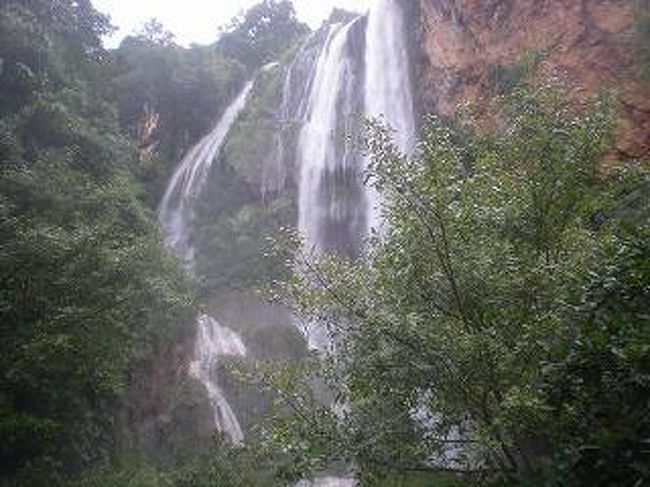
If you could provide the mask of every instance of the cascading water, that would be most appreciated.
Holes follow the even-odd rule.
[[[193,207],[194,201],[200,194],[207,180],[211,168],[218,155],[233,124],[245,106],[253,86],[252,80],[244,88],[234,101],[227,109],[212,131],[197,143],[184,157],[172,178],[159,209],[159,218],[166,235],[166,245],[177,253],[191,269],[193,264],[194,254],[191,243],[191,236],[194,212]],[[244,436],[238,420],[218,383],[215,369],[221,356],[246,356],[246,349],[240,337],[232,331],[222,326],[214,319],[202,313],[197,320],[197,331],[193,361],[190,367],[190,374],[203,384],[214,412],[214,422],[217,429],[228,435],[233,443],[242,444]]]
[[[377,209],[380,199],[372,189],[362,184],[363,163],[357,151],[345,142],[345,136],[358,130],[355,124],[362,115],[368,118],[377,118],[392,128],[397,148],[409,155],[414,147],[415,129],[404,16],[397,0],[377,0],[367,17],[359,17],[345,24],[330,25],[318,56],[313,64],[312,74],[305,79],[301,87],[296,87],[290,70],[285,82],[281,118],[297,119],[302,125],[297,142],[296,157],[299,168],[299,225],[308,249],[317,251],[334,250],[353,256],[358,253],[361,241],[378,222]],[[296,91],[306,95],[307,105],[291,103]]]
[[[316,66],[326,42],[329,38],[330,29],[320,29],[312,34],[302,46],[291,64],[285,73],[285,79],[283,85],[282,98],[277,115],[273,151],[265,166],[265,170],[262,191],[265,194],[279,193],[286,189],[286,185],[289,174],[298,166],[296,146],[307,117],[307,111],[311,96],[312,88],[316,72]]]
[[[297,157],[300,172],[299,185],[299,227],[308,249],[316,252],[335,250],[354,255],[358,250],[360,235],[358,231],[363,225],[364,217],[362,204],[363,194],[357,155],[345,141],[346,130],[361,113],[362,107],[358,102],[362,95],[359,91],[362,81],[362,72],[355,57],[351,41],[354,30],[362,19],[356,19],[344,25],[336,24],[331,26],[319,57],[314,68],[314,75],[305,113],[305,121],[298,138]]]
[[[236,119],[245,106],[253,86],[252,80],[244,88],[234,101],[227,109],[212,131],[197,143],[186,155],[175,172],[167,189],[159,209],[159,218],[166,235],[165,242],[168,247],[172,249],[191,267],[194,255],[191,241],[194,199],[199,195],[204,186],[213,163],[222,147],[228,133]]]
[[[366,32],[366,47],[365,56],[366,72],[365,95],[365,117],[373,119],[378,119],[392,129],[394,142],[399,150],[408,155],[413,151],[416,132],[413,109],[413,99],[411,90],[410,71],[404,18],[397,0],[375,0],[374,7],[370,10]],[[381,204],[381,196],[370,186],[367,190],[367,212],[368,232],[381,226],[379,208]]]
[[[299,167],[299,229],[304,237],[307,250],[317,253],[334,250],[352,256],[358,252],[362,235],[359,231],[364,226],[363,187],[361,181],[359,157],[345,141],[345,135],[355,119],[359,117],[362,109],[360,88],[363,80],[363,73],[355,56],[353,39],[362,22],[361,17],[344,24],[336,24],[329,26],[321,51],[313,66],[306,104],[298,105],[302,112],[298,114],[303,122],[297,141],[296,160]],[[307,335],[311,348],[324,349],[328,344],[327,331],[315,322],[307,327]]]
[[[295,82],[293,65],[285,81],[281,117],[296,120],[302,125],[295,144],[296,162],[299,172],[299,226],[307,252],[335,251],[351,257],[359,255],[363,241],[378,224],[381,199],[371,187],[363,183],[364,161],[358,150],[346,141],[346,136],[359,134],[359,122],[362,117],[380,119],[393,129],[396,146],[407,155],[413,151],[415,130],[404,17],[397,0],[377,0],[369,14],[344,23],[327,26],[318,57],[314,57],[309,76],[303,76],[302,84]],[[308,336],[311,345],[321,349],[328,343],[326,331],[310,324]],[[279,140],[280,154],[291,153]],[[303,100],[299,104],[294,101],[297,94]],[[296,62],[302,62],[299,55]]]
[[[246,356],[246,348],[241,338],[234,332],[222,326],[214,319],[206,315],[200,315],[198,319],[198,331],[195,346],[195,358],[190,367],[190,373],[206,387],[209,399],[215,414],[215,423],[220,431],[225,432],[236,445],[243,442],[244,436],[238,420],[218,383],[215,370],[221,356]]]
[[[307,250],[318,253],[333,251],[352,257],[359,255],[364,239],[378,222],[379,197],[363,183],[364,161],[358,150],[346,141],[346,136],[359,134],[362,117],[379,117],[394,129],[397,146],[405,153],[411,153],[415,134],[404,21],[397,0],[377,0],[369,15],[331,25],[314,34],[304,45],[286,74],[279,113],[278,131],[275,136],[275,150],[266,164],[262,187],[262,194],[276,194],[283,191],[292,168],[296,169],[299,197],[299,227],[305,239]],[[192,244],[193,202],[200,193],[231,126],[246,103],[252,87],[249,82],[210,134],[188,152],[173,177],[160,207],[160,219],[167,236],[166,243],[191,266],[194,259]],[[213,369],[223,355],[245,355],[246,351],[240,337],[208,316],[200,315],[191,374],[204,384],[215,413],[215,425],[236,443],[243,441],[242,430],[219,385]],[[308,334],[311,346],[322,350],[328,346],[327,332],[314,324]]]

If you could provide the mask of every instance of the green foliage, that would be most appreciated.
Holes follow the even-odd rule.
[[[152,135],[157,144],[155,148],[156,159],[143,163],[140,176],[152,196],[152,203],[158,203],[175,166],[191,145],[208,131],[239,90],[244,81],[245,73],[242,65],[217,53],[214,47],[194,47],[187,49],[177,46],[159,24],[152,20],[141,34],[124,40],[115,54],[115,91],[121,127],[134,138],[139,137],[139,126],[147,110],[158,115],[158,125]]]
[[[525,53],[516,63],[509,65],[490,65],[488,72],[489,83],[497,94],[502,95],[510,92],[518,86],[525,80],[530,79],[531,75],[536,71],[539,65],[544,59],[548,57],[548,50],[544,49],[537,49]]]
[[[100,38],[111,29],[107,18],[95,10],[89,1],[4,1],[0,9],[0,309],[0,485],[58,485],[88,465],[107,464],[129,442],[148,451],[148,439],[130,438],[139,432],[124,432],[138,399],[127,381],[171,343],[188,341],[187,324],[194,322],[194,295],[185,273],[163,248],[153,208],[158,201],[175,163],[197,138],[203,135],[240,89],[250,68],[282,55],[307,29],[296,21],[291,5],[268,2],[253,10],[225,36],[233,42],[249,28],[255,31],[255,48],[237,62],[218,46],[181,48],[155,19],[113,52],[104,52]],[[197,213],[209,223],[198,238],[207,264],[202,276],[208,289],[249,286],[256,276],[274,274],[278,266],[263,263],[264,236],[293,218],[293,207],[289,197],[262,203],[257,179],[269,138],[281,74],[278,68],[263,73],[252,103],[228,149],[228,160],[211,181],[224,197],[203,203]],[[140,465],[95,468],[80,477],[80,485],[268,485],[250,464],[244,468],[240,459],[220,454],[218,461],[204,460],[163,471]],[[196,390],[190,387],[177,391],[193,398],[173,398],[182,411],[171,411],[173,422],[199,403]],[[156,431],[170,437],[169,451],[187,446],[176,423]],[[147,114],[155,121],[152,132],[143,135],[141,123]],[[137,149],[155,147],[151,158],[138,158]],[[245,133],[259,134],[258,144],[244,144]],[[284,340],[273,334],[272,343]],[[257,341],[268,340],[260,332]]]
[[[293,202],[285,196],[265,207],[253,195],[252,190],[248,188],[239,193],[239,198],[249,195],[252,199],[238,206],[232,207],[238,200],[226,197],[233,192],[210,193],[220,196],[209,201],[203,200],[197,211],[197,221],[201,222],[197,236],[196,245],[198,250],[197,264],[206,291],[245,289],[259,285],[270,277],[281,275],[285,270],[285,263],[275,259],[268,259],[265,255],[266,238],[275,234],[282,226],[291,222],[295,212]],[[219,188],[228,183],[222,172],[222,179],[212,185],[205,187],[207,191],[215,187]],[[235,176],[232,181],[239,181]],[[240,180],[240,187],[245,188]]]
[[[335,420],[333,410],[317,397],[318,390],[323,391],[311,379],[311,374],[319,364],[312,358],[298,362],[291,360],[258,361],[236,369],[240,380],[263,391],[271,402],[272,409],[261,425],[253,431],[249,442],[261,467],[270,472],[273,478],[282,483],[293,484],[303,478],[307,478],[330,467],[333,459],[338,459],[337,454],[344,455],[343,449],[339,448],[338,439],[345,434]]]
[[[562,462],[553,466],[555,476],[580,485],[581,479],[598,478],[600,485],[630,485],[650,479],[647,447],[643,444],[650,430],[647,417],[648,405],[648,387],[650,376],[650,316],[646,313],[650,294],[650,235],[647,227],[639,229],[630,227],[622,230],[621,234],[605,245],[600,256],[601,264],[590,274],[583,287],[579,310],[580,318],[571,347],[567,352],[545,364],[543,371],[543,384],[560,430],[560,455]]]
[[[278,59],[283,52],[293,47],[300,38],[310,31],[308,27],[297,20],[292,2],[288,0],[263,0],[262,2],[252,7],[241,17],[234,20],[221,36],[218,43],[218,49],[227,56],[240,61],[250,69],[257,68],[265,64]]]
[[[426,123],[417,155],[410,161],[397,152],[383,128],[370,124],[371,179],[385,197],[385,230],[374,238],[364,265],[329,256],[317,260],[298,251],[294,267],[303,270],[277,290],[276,298],[301,314],[306,322],[328,327],[335,352],[283,386],[293,394],[296,385],[325,381],[339,413],[308,422],[309,412],[324,410],[311,391],[294,394],[305,406],[299,413],[283,410],[281,426],[271,426],[269,437],[286,449],[299,448],[305,456],[294,461],[297,469],[308,468],[310,457],[325,466],[331,460],[353,461],[364,478],[428,466],[435,470],[435,458],[452,454],[452,466],[493,478],[496,470],[506,485],[639,485],[648,480],[644,442],[648,435],[648,316],[641,303],[648,303],[647,204],[641,221],[625,223],[634,227],[622,233],[617,202],[626,189],[643,181],[644,171],[605,176],[598,174],[597,164],[610,143],[610,112],[602,99],[579,117],[571,111],[567,96],[555,87],[516,87],[504,101],[500,132],[484,134],[461,122],[453,128],[433,118]]]
[[[174,39],[174,34],[169,31],[166,31],[163,25],[156,19],[154,17],[144,24],[140,31],[135,35],[135,40],[142,44],[151,46],[154,45],[165,47],[163,46],[172,46],[175,44]],[[133,42],[133,38],[129,41]]]
[[[35,0],[29,2],[9,1],[3,3],[0,15],[0,56],[2,67],[0,71],[0,89],[3,113],[9,113],[29,102],[37,89],[47,83],[58,85],[80,79],[87,75],[93,64],[101,62],[105,57],[100,37],[111,30],[107,17],[96,11],[88,0],[75,1],[69,0]]]
[[[252,186],[258,188],[262,187],[265,167],[269,162],[269,156],[273,151],[274,136],[277,124],[275,115],[282,97],[282,87],[284,71],[279,64],[265,69],[258,75],[248,104],[233,127],[223,150],[223,156],[225,163],[229,165]]]
[[[460,487],[466,485],[471,485],[458,474],[432,473],[421,472],[423,473],[416,473],[396,475],[377,479],[376,483],[371,485],[379,485],[387,487]]]
[[[254,458],[248,451],[228,449],[223,446],[215,445],[211,450],[211,455],[198,456],[189,461],[179,463],[171,467],[163,468],[155,468],[145,462],[130,461],[126,464],[102,466],[85,472],[77,478],[67,484],[71,487],[208,487],[248,487],[264,485],[269,486],[278,485],[259,464],[254,463]]]
[[[134,178],[135,150],[120,133],[116,109],[107,96],[108,69],[99,36],[108,30],[108,21],[85,1],[5,2],[0,7],[0,26],[2,69],[0,73],[0,227],[0,435],[0,484],[31,485],[60,484],[65,474],[112,454],[115,416],[128,374],[136,361],[143,359],[157,342],[173,339],[194,316],[192,290],[179,265],[163,249],[154,213],[141,202],[142,189]]]

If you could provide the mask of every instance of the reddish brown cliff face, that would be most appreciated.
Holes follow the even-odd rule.
[[[617,148],[621,157],[650,157],[650,82],[641,78],[635,52],[636,21],[639,13],[636,0],[420,0],[420,27],[418,43],[421,52],[416,64],[416,82],[423,111],[432,111],[445,116],[454,115],[460,102],[469,101],[488,111],[495,94],[494,74],[498,69],[518,63],[523,52],[547,48],[549,54],[540,66],[540,75],[558,78],[577,88],[577,99],[582,100],[594,95],[602,87],[614,87],[618,93],[621,111]]]

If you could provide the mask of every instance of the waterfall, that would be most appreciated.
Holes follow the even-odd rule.
[[[345,24],[330,25],[319,56],[313,66],[313,74],[303,86],[307,86],[307,103],[303,113],[293,111],[303,124],[297,142],[297,163],[299,167],[299,227],[308,250],[318,252],[335,250],[350,256],[358,255],[362,240],[379,222],[378,209],[382,200],[373,188],[361,183],[364,162],[345,140],[345,135],[357,135],[359,115],[380,120],[392,129],[396,146],[407,155],[413,151],[415,132],[409,61],[403,12],[397,0],[377,0],[366,17],[357,18]],[[291,99],[291,72],[285,82],[282,117],[291,117],[290,110],[286,110],[285,101]]]
[[[290,148],[295,147],[294,141],[297,131],[304,118],[309,87],[313,79],[313,64],[320,48],[318,31],[303,45],[286,72],[282,90],[282,100],[277,114],[276,127],[274,134],[273,149],[269,159],[264,167],[264,176],[262,186],[263,196],[278,194],[284,190],[289,170],[295,164],[295,156]]]
[[[188,151],[171,179],[159,209],[159,218],[166,236],[165,241],[167,247],[174,250],[190,268],[193,264],[194,254],[191,242],[191,237],[194,213],[193,208],[194,201],[200,194],[208,178],[212,165],[217,158],[231,128],[246,104],[254,84],[251,80],[243,89],[216,124],[213,130]],[[243,440],[243,432],[235,415],[218,383],[215,370],[221,356],[246,356],[246,350],[241,338],[234,332],[222,326],[214,319],[202,313],[197,320],[197,333],[194,348],[194,359],[190,366],[190,374],[203,384],[214,412],[214,424],[219,431],[226,433],[235,444],[241,444]]]
[[[379,119],[393,131],[393,140],[399,150],[408,155],[412,154],[416,134],[413,109],[413,99],[411,88],[410,71],[404,17],[398,0],[375,0],[375,4],[370,11],[366,33],[366,51],[365,55],[366,73],[365,96],[365,114],[367,118]],[[367,188],[367,212],[368,232],[380,226],[379,208],[381,204],[381,198],[373,188]]]
[[[296,161],[299,172],[299,211],[298,226],[304,239],[307,251],[317,253],[334,250],[352,256],[358,253],[363,236],[360,230],[364,227],[363,186],[361,175],[362,165],[358,154],[346,143],[345,136],[363,110],[362,93],[363,69],[355,53],[355,35],[364,24],[359,17],[345,24],[338,23],[329,26],[321,44],[320,52],[314,60],[310,74],[304,77],[302,90],[305,95],[300,103],[296,103],[293,115],[301,124],[296,143]],[[327,330],[315,322],[307,326],[306,334],[311,348],[324,349],[328,344]]]
[[[198,329],[195,345],[195,357],[190,366],[190,374],[201,382],[207,390],[209,399],[215,415],[215,424],[220,431],[226,433],[235,444],[242,444],[244,436],[237,418],[218,383],[215,370],[221,356],[246,356],[246,349],[240,336],[234,332],[220,325],[215,319],[203,314],[197,319]]]
[[[309,76],[302,76],[303,84],[295,83],[293,65],[285,80],[281,118],[298,120],[301,125],[295,144],[296,164],[299,171],[299,229],[303,237],[306,251],[318,254],[327,251],[334,251],[353,258],[359,255],[363,241],[380,222],[379,209],[381,198],[371,186],[363,183],[363,174],[366,162],[345,136],[358,136],[360,118],[377,118],[392,128],[396,145],[403,153],[410,154],[414,147],[415,129],[404,16],[397,0],[377,0],[368,15],[356,18],[346,23],[329,25],[325,28],[318,56],[314,58]],[[326,331],[313,324],[308,326],[310,344],[321,349],[327,344]],[[285,155],[290,153],[280,138],[278,153]],[[297,93],[301,95],[302,103],[292,102]]]
[[[166,191],[159,209],[159,218],[166,235],[165,242],[167,246],[175,251],[190,267],[194,259],[194,253],[191,241],[194,199],[198,197],[206,182],[212,165],[223,145],[230,129],[240,113],[245,106],[253,86],[253,81],[247,83],[241,92],[230,106],[226,110],[212,131],[204,137],[193,147],[187,153],[176,170]]]
[[[379,117],[393,129],[395,141],[399,149],[408,154],[412,151],[415,132],[404,19],[397,0],[377,0],[369,14],[326,26],[308,39],[285,74],[274,146],[265,165],[261,191],[263,195],[280,193],[285,187],[290,174],[295,171],[298,190],[298,226],[305,240],[306,251],[318,254],[331,251],[354,258],[360,254],[364,240],[379,223],[378,207],[382,199],[363,180],[365,162],[359,151],[345,137],[359,135],[362,117]],[[210,133],[188,152],[174,174],[160,206],[160,221],[166,233],[166,244],[191,266],[194,259],[192,241],[193,203],[200,193],[231,127],[248,100],[253,82],[247,84]],[[223,355],[245,356],[246,350],[239,336],[208,316],[200,315],[197,324],[198,330],[191,374],[204,384],[215,413],[215,425],[236,443],[243,441],[242,430],[218,383],[214,369]],[[328,333],[316,324],[310,324],[306,334],[312,347],[323,350],[330,345]]]
[[[347,22],[327,25],[307,41],[286,73],[278,119],[278,126],[272,158],[267,164],[268,169],[264,190],[277,193],[281,190],[292,164],[298,173],[298,225],[307,252],[317,254],[332,251],[354,258],[360,254],[364,240],[379,223],[380,195],[362,180],[366,163],[360,153],[345,137],[359,135],[362,117],[379,118],[393,129],[397,148],[410,155],[414,146],[415,128],[404,17],[397,0],[377,0],[367,16],[354,18]],[[316,324],[310,324],[307,335],[312,347],[322,349],[328,344],[327,333]]]
[[[298,138],[297,159],[299,166],[299,227],[308,249],[318,253],[325,250],[337,250],[349,255],[357,254],[364,220],[364,209],[360,203],[363,199],[363,186],[361,182],[359,158],[346,141],[347,129],[353,126],[355,116],[360,116],[362,111],[360,87],[363,75],[358,62],[354,55],[353,34],[362,19],[356,19],[346,24],[335,24],[330,27],[320,55],[314,67],[314,74],[305,112],[305,121]]]

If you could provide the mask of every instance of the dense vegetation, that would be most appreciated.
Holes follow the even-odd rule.
[[[232,100],[248,75],[244,66],[238,61],[224,57],[213,46],[182,48],[174,43],[173,36],[155,21],[151,21],[137,34],[126,38],[114,53],[113,74],[114,80],[113,91],[120,118],[120,124],[132,138],[137,140],[141,150],[149,150],[145,157],[147,163],[141,169],[141,178],[149,190],[154,205],[160,200],[171,173],[182,156],[195,142],[209,130],[217,117]],[[143,129],[144,115],[148,115],[151,126],[148,133]]]
[[[262,0],[260,3],[250,9],[243,15],[235,19],[223,32],[217,44],[219,51],[231,58],[236,59],[253,69],[278,60],[278,55],[295,47],[296,41],[303,37],[309,32],[309,28],[304,24],[297,21],[292,0]]]
[[[184,334],[193,317],[192,291],[180,268],[163,250],[154,212],[144,204],[142,188],[135,177],[140,165],[134,145],[121,133],[115,105],[110,98],[108,54],[101,47],[100,36],[110,28],[107,20],[86,1],[4,2],[0,8],[0,56],[3,65],[0,80],[0,215],[2,231],[0,235],[0,385],[0,468],[3,479],[15,475],[20,485],[38,485],[110,455],[113,441],[114,414],[132,364],[146,356],[156,342]]]
[[[307,367],[278,369],[266,375],[265,384],[284,391],[285,400],[263,437],[272,450],[285,450],[288,472],[323,468],[337,461],[354,464],[370,484],[393,472],[456,470],[467,479],[499,485],[642,485],[650,479],[647,445],[649,434],[650,324],[646,308],[650,300],[650,247],[646,180],[641,169],[633,165],[613,174],[601,174],[597,165],[610,144],[611,112],[602,100],[578,117],[572,112],[568,99],[557,87],[520,86],[504,99],[499,133],[476,133],[471,123],[446,124],[431,118],[424,128],[417,156],[408,160],[396,151],[385,131],[371,123],[368,143],[373,181],[386,197],[384,231],[374,239],[365,263],[349,262],[330,257],[317,261],[297,250],[295,266],[306,271],[277,288],[275,298],[300,311],[306,321],[329,327],[336,353]],[[336,407],[323,406],[312,390],[314,382],[327,384]],[[296,245],[291,237],[279,249]]]
[[[264,191],[264,168],[273,149],[275,121],[286,63],[309,29],[296,18],[291,2],[265,0],[227,26],[214,46],[183,48],[154,20],[109,53],[100,41],[112,26],[87,0],[5,0],[0,7],[0,485],[147,486],[237,486],[285,484],[334,466],[351,466],[368,485],[422,485],[639,486],[650,481],[648,450],[650,395],[650,239],[647,174],[640,163],[602,172],[599,163],[612,144],[613,108],[604,98],[577,116],[561,89],[522,83],[526,69],[498,67],[492,75],[503,97],[499,133],[477,131],[469,119],[445,123],[432,117],[423,127],[418,153],[411,160],[396,152],[383,128],[371,122],[365,148],[372,159],[370,178],[385,196],[386,229],[372,239],[363,262],[303,255],[290,232],[271,261],[262,257],[266,237],[296,220],[293,187],[275,195]],[[222,366],[223,386],[232,390],[235,404],[255,401],[257,409],[241,416],[248,427],[274,404],[267,421],[252,430],[249,448],[231,450],[218,438],[207,447],[195,439],[183,419],[199,410],[195,383],[154,396],[154,400],[173,398],[185,409],[165,417],[167,431],[153,430],[151,444],[142,449],[129,413],[147,401],[133,384],[147,382],[156,357],[167,359],[175,345],[191,341],[197,301],[215,302],[234,289],[247,294],[260,280],[284,279],[272,296],[308,320],[329,327],[334,340],[332,356],[307,356],[295,329],[237,323],[258,360]],[[196,209],[197,282],[192,282],[163,247],[154,209],[179,158],[210,126],[254,72],[258,76],[251,100],[233,129]],[[648,67],[648,15],[640,16],[638,52],[644,70]],[[286,277],[286,262],[305,273]],[[238,376],[250,383],[248,389],[234,382]]]
[[[265,169],[274,154],[274,117],[281,99],[281,91],[284,69],[279,65],[264,70],[257,76],[250,101],[233,127],[222,152],[221,159],[203,193],[211,196],[200,199],[196,206],[196,229],[197,267],[205,289],[213,292],[226,289],[249,289],[258,287],[283,269],[283,263],[264,258],[266,239],[275,233],[283,226],[291,225],[296,219],[295,199],[289,189],[281,194],[264,195]]]
[[[164,250],[154,211],[166,182],[179,158],[212,124],[259,65],[279,56],[308,30],[296,20],[290,2],[265,2],[234,22],[218,46],[183,48],[154,20],[123,42],[117,51],[107,52],[102,46],[101,37],[111,30],[108,18],[96,11],[89,1],[5,1],[0,7],[0,298],[0,483],[10,485],[61,484],[88,467],[137,453],[123,449],[130,442],[137,446],[124,412],[145,400],[129,388],[146,379],[151,360],[192,337],[197,293],[178,263]],[[267,211],[261,203],[261,181],[246,178],[256,170],[237,160],[245,149],[263,151],[268,137],[256,147],[233,140],[223,171],[226,177],[212,180],[232,187],[240,195],[215,210],[233,221],[216,219],[222,235],[238,239],[225,246],[226,253],[239,246],[243,234],[251,241],[241,258],[223,262],[226,273],[250,284],[253,269],[234,269],[252,252],[261,263],[262,231],[280,213],[291,219],[290,203],[271,204]],[[200,474],[205,484],[236,477],[243,482],[241,471],[235,475],[236,463],[197,461],[164,474],[140,463],[112,472],[113,468],[98,467],[83,474],[78,482],[85,485],[130,485],[192,484]],[[278,67],[272,80],[260,83],[262,107],[268,119],[281,71]],[[249,52],[230,52],[228,47],[241,43],[257,23],[268,31],[259,30],[259,47]]]

